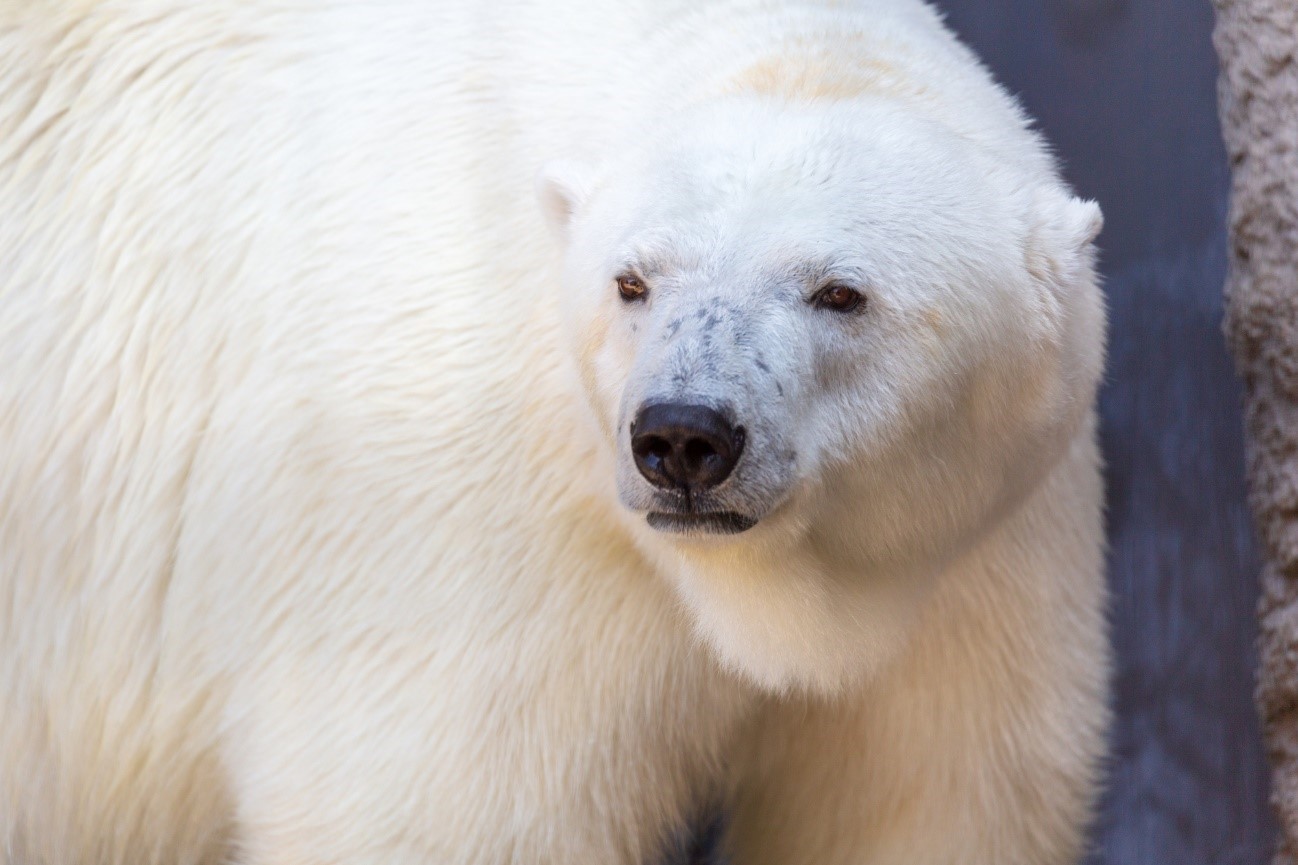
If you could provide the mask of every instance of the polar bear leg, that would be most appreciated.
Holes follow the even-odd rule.
[[[772,700],[752,726],[735,759],[735,796],[727,847],[735,863],[783,865],[1064,865],[1078,860],[1098,785],[1098,764],[1108,718],[1099,511],[1100,488],[1093,445],[1083,440],[1050,480],[998,536],[945,575],[900,661],[861,691],[835,699],[813,697]]]
[[[969,717],[949,719],[951,730],[939,734],[935,718],[915,725],[932,732],[933,746],[926,748],[916,732],[905,745],[891,742],[900,732],[888,728],[901,720],[868,705],[868,699],[852,707],[780,706],[760,720],[751,743],[754,758],[741,783],[726,845],[731,861],[760,865],[1016,865],[1065,865],[1078,859],[1093,786],[1089,764],[1079,766],[1076,752],[1096,749],[1069,742],[1065,758],[1016,745],[1010,732],[996,742],[995,730],[976,731],[979,721]]]

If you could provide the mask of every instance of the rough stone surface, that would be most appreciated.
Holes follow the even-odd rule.
[[[1289,0],[1215,0],[1218,17],[1214,40],[1221,60],[1220,103],[1223,129],[1233,173],[1226,331],[1246,392],[1247,460],[1251,500],[1267,558],[1262,577],[1260,664],[1257,699],[1273,771],[1272,803],[1281,829],[1275,865],[1298,863],[1298,5]]]

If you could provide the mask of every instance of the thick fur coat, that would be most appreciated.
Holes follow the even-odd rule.
[[[1072,198],[1018,108],[918,0],[807,3],[515,0],[485,4],[414,0],[9,0],[0,3],[0,839],[4,865],[383,863],[645,863],[709,808],[730,812],[724,845],[736,865],[1065,865],[1080,853],[1107,718],[1100,486],[1092,404],[1103,356],[1103,311],[1091,260],[1099,209]],[[690,400],[724,413],[743,451],[727,480],[709,491],[655,487],[629,439],[650,400]]]

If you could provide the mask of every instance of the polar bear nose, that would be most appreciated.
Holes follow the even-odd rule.
[[[676,403],[654,403],[642,407],[631,425],[631,447],[638,470],[650,483],[663,488],[679,488],[696,491],[715,487],[729,476],[740,458],[744,446],[745,430],[731,424],[722,413],[704,405]]]

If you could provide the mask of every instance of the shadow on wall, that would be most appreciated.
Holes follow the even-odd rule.
[[[1094,838],[1092,865],[1259,865],[1268,861],[1274,832],[1267,803],[1266,770],[1252,698],[1258,562],[1245,497],[1240,393],[1221,333],[1228,175],[1216,112],[1216,58],[1211,41],[1213,14],[1208,0],[937,0],[949,22],[1023,101],[1054,145],[1078,193],[1100,200],[1107,218],[1100,244],[1111,318],[1109,368],[1102,404],[1107,477],[1117,720],[1108,792]]]

